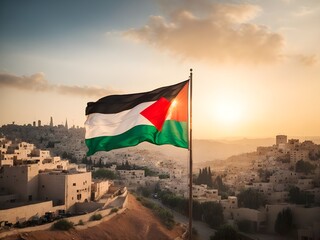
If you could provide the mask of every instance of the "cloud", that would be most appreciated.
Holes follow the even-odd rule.
[[[305,66],[313,66],[317,65],[319,61],[317,56],[315,55],[297,55],[296,57],[299,62]]]
[[[163,16],[151,16],[148,22],[145,26],[128,30],[123,33],[125,37],[146,43],[158,49],[168,51],[183,58],[190,58],[205,61],[210,63],[225,62],[250,63],[273,63],[278,61],[281,57],[284,44],[284,40],[281,34],[270,31],[267,27],[248,22],[254,18],[261,12],[261,8],[255,5],[247,4],[231,4],[213,3],[203,0],[172,1],[170,6],[167,0],[163,2],[163,8],[170,9],[170,13],[167,17]]]
[[[30,76],[17,76],[12,74],[6,73],[0,73],[0,88],[12,88],[22,90],[34,91],[43,92],[56,92],[62,94],[66,94],[66,95],[70,94],[78,96],[97,97],[102,97],[108,95],[118,93],[111,89],[106,89],[97,87],[81,86],[72,86],[64,85],[50,84],[45,78],[44,73],[36,73]]]
[[[315,9],[312,9],[308,7],[302,6],[304,7],[301,7],[298,11],[294,12],[293,13],[294,16],[298,17],[302,17],[313,14],[315,11]]]
[[[281,1],[287,4],[289,4],[293,2],[293,0],[283,0]]]

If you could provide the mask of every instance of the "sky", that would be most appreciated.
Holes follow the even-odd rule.
[[[190,73],[189,68],[193,68],[193,137],[199,139],[215,139],[239,137],[259,138],[285,134],[289,136],[320,136],[320,0],[249,0],[245,1],[187,0],[93,0],[35,1],[1,0],[0,5],[0,125],[11,123],[29,124],[40,119],[43,124],[49,124],[51,115],[55,125],[64,124],[67,118],[69,126],[84,126],[86,104],[110,94],[143,92],[187,80]]]

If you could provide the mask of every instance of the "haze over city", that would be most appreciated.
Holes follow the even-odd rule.
[[[317,105],[320,101],[320,67],[319,63],[320,15],[320,2],[316,0],[279,0],[263,1],[259,0],[239,1],[176,0],[74,1],[26,1],[6,0],[0,2],[0,27],[1,31],[0,48],[1,53],[0,66],[1,125],[10,123],[27,124],[40,119],[45,124],[49,124],[50,115],[54,117],[56,124],[64,124],[67,117],[69,125],[83,126],[85,119],[84,111],[88,101],[95,101],[108,94],[143,92],[182,81],[188,79],[190,67],[194,69],[193,108],[194,138],[210,139],[234,137],[270,137],[284,133],[290,136],[320,136],[320,109]]]

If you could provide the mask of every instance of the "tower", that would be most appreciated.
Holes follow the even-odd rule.
[[[282,144],[286,144],[287,142],[287,136],[285,135],[277,135],[276,138],[276,145]]]
[[[53,119],[54,118],[50,117],[50,127],[53,127]]]
[[[65,127],[67,129],[68,129],[68,125],[67,120],[66,118]]]

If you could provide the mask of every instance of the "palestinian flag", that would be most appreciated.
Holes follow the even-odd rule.
[[[87,157],[98,151],[108,151],[115,149],[138,145],[140,143],[146,141],[157,145],[170,144],[179,147],[188,148],[188,86],[189,80],[177,84],[157,89],[149,92],[121,95],[112,95],[102,98],[96,102],[88,102],[86,109],[87,119],[85,123],[86,132],[85,141],[88,148]]]

